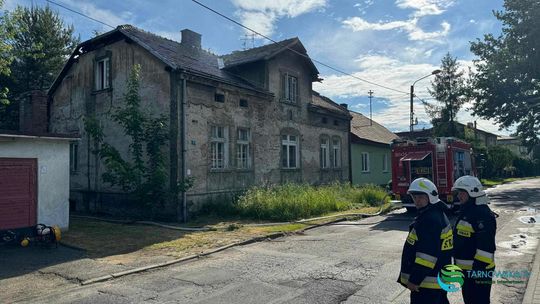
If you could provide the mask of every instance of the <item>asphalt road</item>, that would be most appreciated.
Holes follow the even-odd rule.
[[[414,216],[400,211],[384,216],[379,216],[359,221],[340,223],[310,230],[302,235],[296,235],[230,249],[199,260],[175,265],[88,286],[69,285],[67,289],[49,290],[49,295],[27,300],[31,303],[244,303],[409,303],[409,292],[396,282],[398,276],[401,250],[407,234],[408,225]],[[530,269],[540,234],[539,224],[527,223],[534,216],[540,222],[536,208],[540,209],[540,178],[500,186],[489,191],[492,202],[491,206],[499,215],[496,260],[498,270],[515,270]],[[491,303],[521,303],[526,284],[494,284]],[[450,303],[463,303],[460,293],[450,294]]]

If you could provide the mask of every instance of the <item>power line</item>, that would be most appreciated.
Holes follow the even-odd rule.
[[[85,14],[72,9],[63,5],[50,0],[45,0],[45,1],[54,5],[56,5],[72,12],[80,15],[87,18],[104,25],[112,28],[116,28],[115,27],[111,25],[97,19],[91,17]]]
[[[361,81],[389,90],[409,95],[409,92],[402,91],[373,82],[359,77],[324,63],[318,60],[312,58],[289,47],[290,46],[285,46],[285,48],[301,56],[309,59],[321,65],[344,75],[346,75]],[[231,18],[196,0],[191,1],[206,9],[232,22],[237,25],[258,35],[274,43],[282,45],[283,44],[246,26]]]

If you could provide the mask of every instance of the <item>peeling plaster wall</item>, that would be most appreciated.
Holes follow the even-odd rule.
[[[101,122],[105,135],[105,141],[111,144],[120,151],[122,155],[126,155],[131,142],[124,134],[123,129],[112,120],[110,116],[114,109],[123,105],[126,91],[126,84],[134,64],[141,64],[140,83],[141,107],[155,116],[162,114],[168,117],[169,113],[170,80],[164,64],[137,45],[123,41],[119,41],[103,47],[97,50],[82,54],[72,66],[52,97],[53,100],[50,107],[50,131],[54,133],[79,133],[82,139],[78,144],[78,171],[71,174],[71,198],[77,201],[77,208],[87,209],[107,208],[107,204],[96,205],[102,200],[128,200],[122,194],[121,189],[115,188],[102,182],[101,175],[104,170],[104,165],[92,152],[96,147],[89,138],[84,128],[84,116],[94,116]],[[111,88],[99,91],[94,90],[94,63],[96,59],[105,56],[110,56]]]
[[[274,96],[187,74],[186,136],[186,168],[195,181],[194,187],[187,193],[189,203],[196,206],[210,199],[222,199],[256,184],[276,184],[289,181],[319,184],[337,180],[348,181],[348,119],[338,118],[340,125],[320,124],[323,115],[308,111],[308,104],[311,99],[311,70],[306,61],[287,51],[264,64],[259,62],[246,69],[245,78],[255,74],[255,81],[262,81]],[[107,201],[113,201],[119,206],[129,206],[126,197],[122,197],[120,191],[102,183],[100,177],[105,166],[90,152],[94,147],[90,144],[83,125],[84,116],[94,113],[104,126],[107,142],[111,143],[125,155],[129,145],[119,126],[113,123],[109,117],[111,110],[121,105],[125,91],[125,83],[132,65],[137,62],[142,65],[141,91],[143,107],[154,114],[161,113],[169,117],[171,89],[171,79],[163,64],[137,45],[120,41],[80,56],[54,94],[51,109],[51,131],[61,133],[80,132],[78,172],[72,173],[71,196],[83,209],[109,212]],[[210,145],[210,131],[212,125],[225,126],[228,131],[228,168],[217,170],[211,170]],[[319,160],[321,134],[341,138],[341,150],[342,166],[338,168],[321,170]],[[299,135],[300,165],[298,169],[281,169],[281,135],[287,133]],[[111,56],[112,89],[98,92],[93,92],[94,58],[107,54]],[[238,128],[250,128],[252,165],[250,169],[236,169],[236,140]],[[298,75],[299,83],[299,102],[293,105],[280,100],[280,74],[283,70]],[[224,103],[213,101],[216,93],[224,94]],[[239,99],[247,99],[248,108],[239,106]],[[178,156],[181,157],[181,143],[178,143]],[[256,72],[257,68],[264,68],[263,74]],[[182,169],[179,165],[178,176],[182,176]],[[164,212],[175,213],[174,207]],[[177,83],[179,93],[182,82]]]

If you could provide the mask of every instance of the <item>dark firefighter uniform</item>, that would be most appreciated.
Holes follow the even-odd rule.
[[[446,265],[451,264],[451,254],[453,246],[452,228],[443,210],[442,202],[435,204],[429,204],[425,207],[418,209],[418,215],[409,227],[409,233],[405,242],[402,255],[400,276],[398,282],[406,287],[407,281],[419,286],[420,292],[411,291],[411,303],[416,304],[431,304],[446,303],[446,292],[442,290],[437,281],[437,276],[441,268]]]
[[[494,255],[496,247],[495,243],[496,225],[496,220],[495,215],[486,204],[476,205],[473,199],[461,206],[460,216],[458,216],[454,230],[454,263],[463,270],[465,277],[464,284],[462,287],[462,292],[465,304],[481,304],[490,303],[491,277],[484,277],[491,271],[495,271]]]

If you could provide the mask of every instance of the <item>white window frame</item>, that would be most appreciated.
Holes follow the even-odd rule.
[[[370,172],[369,154],[369,152],[362,152],[361,155],[361,172],[367,173]]]
[[[237,133],[237,169],[251,169],[251,134],[250,129],[246,128],[238,128]],[[242,138],[242,135],[245,135],[245,138]],[[245,132],[245,134],[241,133]]]
[[[294,135],[285,134],[281,136],[282,148],[282,155],[281,164],[282,168],[287,169],[295,169],[299,168],[299,135]],[[292,148],[296,149],[295,150],[295,163],[291,165],[291,161],[290,157]],[[283,148],[285,148],[286,153],[283,153]],[[286,165],[283,164],[284,160]]]
[[[383,160],[382,167],[382,172],[384,173],[388,173],[389,171],[389,163],[388,161],[389,157],[388,153],[383,154],[382,162]]]
[[[298,102],[298,77],[294,75],[292,75],[288,73],[283,73],[283,75],[284,81],[282,81],[283,89],[282,87],[283,100],[287,101],[288,102],[294,103]]]
[[[333,163],[333,167],[336,168],[341,168],[341,140],[337,138],[333,138],[335,139],[332,139],[332,147]]]
[[[95,89],[98,90],[102,90],[110,88],[110,57],[104,57],[104,58],[97,60],[95,64]]]
[[[210,166],[212,170],[216,170],[225,169],[228,167],[228,128],[224,127],[225,126],[212,125],[210,132]],[[221,156],[219,151],[219,147],[221,147]]]
[[[330,162],[329,139],[326,137],[322,137],[320,143],[320,168],[325,169],[329,168]]]

